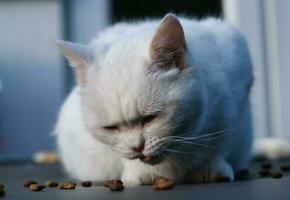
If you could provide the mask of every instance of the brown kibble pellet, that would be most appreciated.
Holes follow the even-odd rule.
[[[5,196],[5,192],[3,188],[1,188],[0,191],[0,197],[1,197]]]
[[[239,171],[235,174],[235,180],[245,180],[249,179],[250,173],[248,169],[244,169]]]
[[[215,178],[215,182],[229,182],[232,180],[228,177],[224,176],[216,176]]]
[[[284,175],[279,171],[274,171],[270,173],[271,177],[276,178],[280,178]]]
[[[290,165],[282,165],[281,168],[282,171],[290,171]]]
[[[161,190],[172,189],[170,188],[174,187],[174,183],[170,180],[166,178],[161,178],[163,177],[155,179],[153,186],[155,190]]]
[[[58,186],[59,189],[69,190],[70,189],[75,189],[76,185],[76,183],[68,181],[66,182],[60,183]]]
[[[1,184],[0,182],[0,189],[4,189],[4,184]]]
[[[24,182],[23,186],[26,187],[30,187],[30,185],[35,184],[37,184],[37,182],[32,180],[28,180]]]
[[[90,181],[85,181],[81,182],[81,185],[84,187],[91,187],[92,186],[92,182]]]
[[[43,185],[35,184],[31,184],[29,187],[30,190],[33,191],[41,191],[46,187]]]
[[[105,181],[103,184],[104,186],[108,188],[112,191],[122,191],[124,188],[122,181],[118,180],[107,180],[109,181]]]
[[[271,169],[272,168],[272,164],[268,162],[264,163],[262,163],[261,166],[262,169]]]
[[[57,187],[58,185],[58,183],[53,181],[47,181],[45,184],[46,187],[51,187],[52,188],[53,187]]]
[[[270,176],[270,171],[268,170],[263,169],[259,171],[260,176],[267,177],[265,176]]]

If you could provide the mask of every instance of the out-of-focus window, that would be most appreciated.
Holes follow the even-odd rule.
[[[248,40],[248,42],[251,52],[254,65],[255,77],[255,83],[252,95],[255,135],[257,137],[266,137],[268,136],[286,138],[290,139],[290,126],[288,125],[290,117],[290,92],[289,88],[290,82],[289,76],[290,72],[290,58],[289,54],[290,50],[290,14],[289,10],[290,6],[290,1],[286,0],[267,0],[263,1],[259,0],[223,0],[225,18],[230,21],[243,31]]]

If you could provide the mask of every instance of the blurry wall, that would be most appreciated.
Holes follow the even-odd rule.
[[[288,0],[270,1],[268,0],[264,2],[264,7],[268,9],[265,12],[265,16],[268,22],[265,28],[266,28],[267,45],[268,47],[267,56],[269,64],[268,67],[268,75],[270,94],[270,105],[272,120],[272,125],[271,129],[273,132],[273,134],[279,137],[286,137],[290,140],[290,128],[289,124],[290,116],[290,77],[289,79],[290,71],[290,20],[290,1]]]
[[[100,30],[110,23],[109,0],[6,0],[0,0],[0,79],[2,83],[2,91],[0,91],[0,160],[13,159],[27,159],[34,153],[41,150],[51,150],[55,149],[55,140],[52,133],[57,116],[59,108],[65,96],[73,84],[73,77],[69,67],[54,43],[57,39],[61,39],[84,43],[88,43],[99,29]]]
[[[69,34],[69,39],[80,43],[86,44],[91,41],[98,31],[109,25],[111,22],[111,0],[69,0],[67,6],[68,12],[68,16],[67,23],[70,24],[68,28]]]
[[[225,18],[237,26],[246,35],[254,63],[255,77],[255,83],[252,97],[254,117],[255,133],[255,137],[278,137],[290,139],[290,127],[288,124],[290,117],[290,92],[289,88],[290,82],[289,76],[290,72],[290,58],[289,54],[290,48],[290,11],[290,0],[284,0],[223,0],[224,8]]]
[[[54,122],[55,117],[63,95],[63,70],[59,54],[55,48],[54,42],[57,38],[61,38],[61,13],[59,1],[15,1],[0,1],[0,76],[2,80],[3,88],[0,98],[1,98],[0,137],[1,137],[0,154],[0,158],[24,158],[39,149],[53,149],[53,140],[50,135]]]

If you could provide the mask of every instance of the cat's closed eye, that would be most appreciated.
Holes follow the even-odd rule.
[[[119,131],[119,127],[117,126],[105,126],[102,128],[108,131]]]
[[[143,126],[153,121],[157,116],[158,115],[146,115],[148,116],[143,116],[141,120],[141,122],[142,126]]]

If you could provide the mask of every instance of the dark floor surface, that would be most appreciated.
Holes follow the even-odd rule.
[[[126,188],[121,192],[110,192],[100,184],[95,183],[91,188],[84,188],[81,186],[77,186],[76,190],[67,190],[65,191],[54,188],[48,188],[40,192],[32,192],[22,186],[24,180],[32,179],[42,183],[48,180],[52,180],[60,182],[69,179],[64,174],[58,164],[50,165],[37,165],[29,163],[5,163],[0,164],[0,182],[5,184],[6,195],[1,198],[9,200],[38,200],[42,199],[47,200],[56,200],[60,199],[67,200],[73,200],[78,199],[85,200],[108,199],[112,200],[114,199],[121,200],[126,199],[130,200],[157,199],[164,199],[168,200],[175,199],[194,199],[199,200],[203,199],[226,200],[269,200],[290,200],[290,172],[284,172],[283,178],[275,179],[270,177],[264,178],[260,177],[258,172],[260,167],[261,162],[256,161],[252,164],[248,180],[232,182],[230,183],[219,183],[192,185],[185,185],[177,186],[170,190],[164,191],[155,191],[151,186],[143,186],[132,188]],[[274,170],[280,170],[281,163],[274,163]],[[290,164],[290,161],[281,161],[284,163]]]

